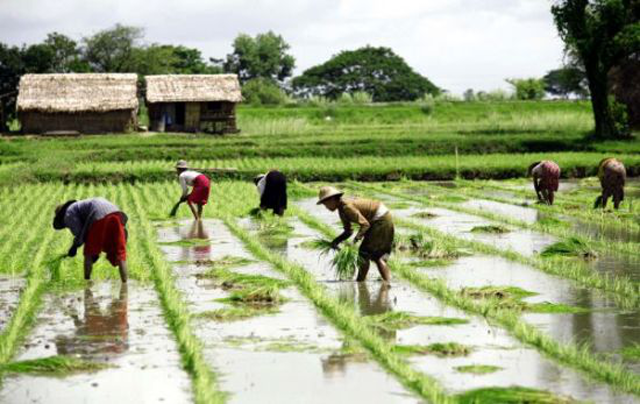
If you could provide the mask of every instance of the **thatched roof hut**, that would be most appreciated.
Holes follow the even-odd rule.
[[[146,76],[146,99],[152,129],[159,131],[207,131],[219,133],[236,132],[235,115],[235,104],[243,100],[237,75],[233,74],[219,74],[217,75],[166,75]]]
[[[83,133],[123,132],[131,129],[137,122],[138,101],[137,94],[137,74],[94,74],[25,74],[20,81],[17,108],[23,131],[29,133],[39,133],[53,131],[77,131]]]

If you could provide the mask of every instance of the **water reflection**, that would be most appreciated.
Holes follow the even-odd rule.
[[[82,318],[74,311],[68,314],[73,320],[76,330],[73,336],[60,335],[54,340],[59,354],[86,354],[90,355],[103,354],[118,354],[127,351],[129,347],[128,338],[129,327],[128,320],[128,284],[121,284],[119,295],[112,300],[104,312],[100,306],[100,299],[95,299],[90,286],[84,289],[84,312]]]

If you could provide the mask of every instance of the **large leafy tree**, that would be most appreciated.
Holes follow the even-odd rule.
[[[98,72],[132,72],[134,68],[132,65],[136,58],[136,48],[140,47],[140,42],[143,37],[143,29],[138,27],[126,26],[117,23],[113,28],[101,31],[89,37],[83,38],[84,46],[84,58],[88,62],[92,69]]]
[[[44,43],[50,50],[52,54],[51,64],[51,70],[57,73],[86,72],[90,70],[89,64],[82,58],[81,49],[76,41],[60,33],[54,32],[47,35]]]
[[[5,131],[7,122],[15,117],[15,103],[17,95],[17,89],[20,77],[24,72],[24,65],[21,48],[0,43],[0,131]]]
[[[613,138],[626,135],[623,129],[625,125],[617,125],[609,96],[610,88],[608,77],[610,70],[629,56],[640,51],[640,0],[559,0],[552,8],[552,13],[559,32],[568,48],[572,49],[582,62],[588,82],[595,122],[595,136],[602,138]]]
[[[302,95],[319,95],[335,99],[343,93],[365,92],[371,95],[375,102],[413,100],[418,99],[427,93],[436,95],[440,91],[431,81],[417,73],[400,57],[389,48],[368,46],[352,51],[343,51],[326,62],[305,71],[302,75],[295,78],[292,83],[294,90]]]
[[[293,70],[295,66],[295,60],[293,56],[287,53],[290,47],[281,36],[270,31],[266,33],[259,34],[254,38],[245,34],[241,34],[236,37],[233,43],[233,52],[227,55],[226,59],[223,63],[223,67],[225,72],[238,74],[239,79],[243,84],[249,80],[258,78],[281,82],[292,75]]]
[[[580,98],[584,98],[588,96],[588,86],[585,74],[583,70],[577,67],[570,66],[566,66],[557,69],[551,70],[543,77],[546,92],[553,95],[565,98],[567,98],[572,95],[576,96]]]

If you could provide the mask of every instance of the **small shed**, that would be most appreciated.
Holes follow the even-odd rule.
[[[236,74],[221,74],[217,75],[162,75],[146,76],[146,100],[151,130],[156,131],[227,133],[234,133],[238,132],[236,124],[236,104],[242,100],[239,81]]]
[[[137,96],[137,74],[104,74],[88,73],[86,74],[28,74],[21,77],[17,102],[17,110],[23,133],[69,132],[90,133],[103,133],[126,132],[136,128],[139,102]]]

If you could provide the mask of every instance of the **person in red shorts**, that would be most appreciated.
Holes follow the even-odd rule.
[[[544,160],[531,164],[528,169],[528,175],[532,176],[535,190],[538,198],[538,201],[549,205],[553,205],[554,199],[554,193],[558,191],[559,187],[559,182],[561,171],[559,166],[554,161]]]
[[[182,202],[187,202],[196,221],[202,219],[203,208],[208,201],[210,190],[210,181],[208,177],[196,171],[189,169],[186,161],[180,160],[176,165],[179,182],[182,188],[182,195],[179,201],[174,207],[170,215],[175,216],[177,209]],[[189,185],[193,187],[191,193],[188,192]]]
[[[127,283],[128,274],[126,258],[126,249],[127,235],[126,224],[129,218],[116,205],[103,198],[92,198],[83,200],[70,200],[56,208],[53,224],[54,229],[59,230],[68,228],[74,236],[73,243],[68,252],[68,257],[76,257],[77,249],[84,244],[84,275],[86,280],[90,280],[93,266],[103,251],[111,264],[119,268],[122,283]]]

